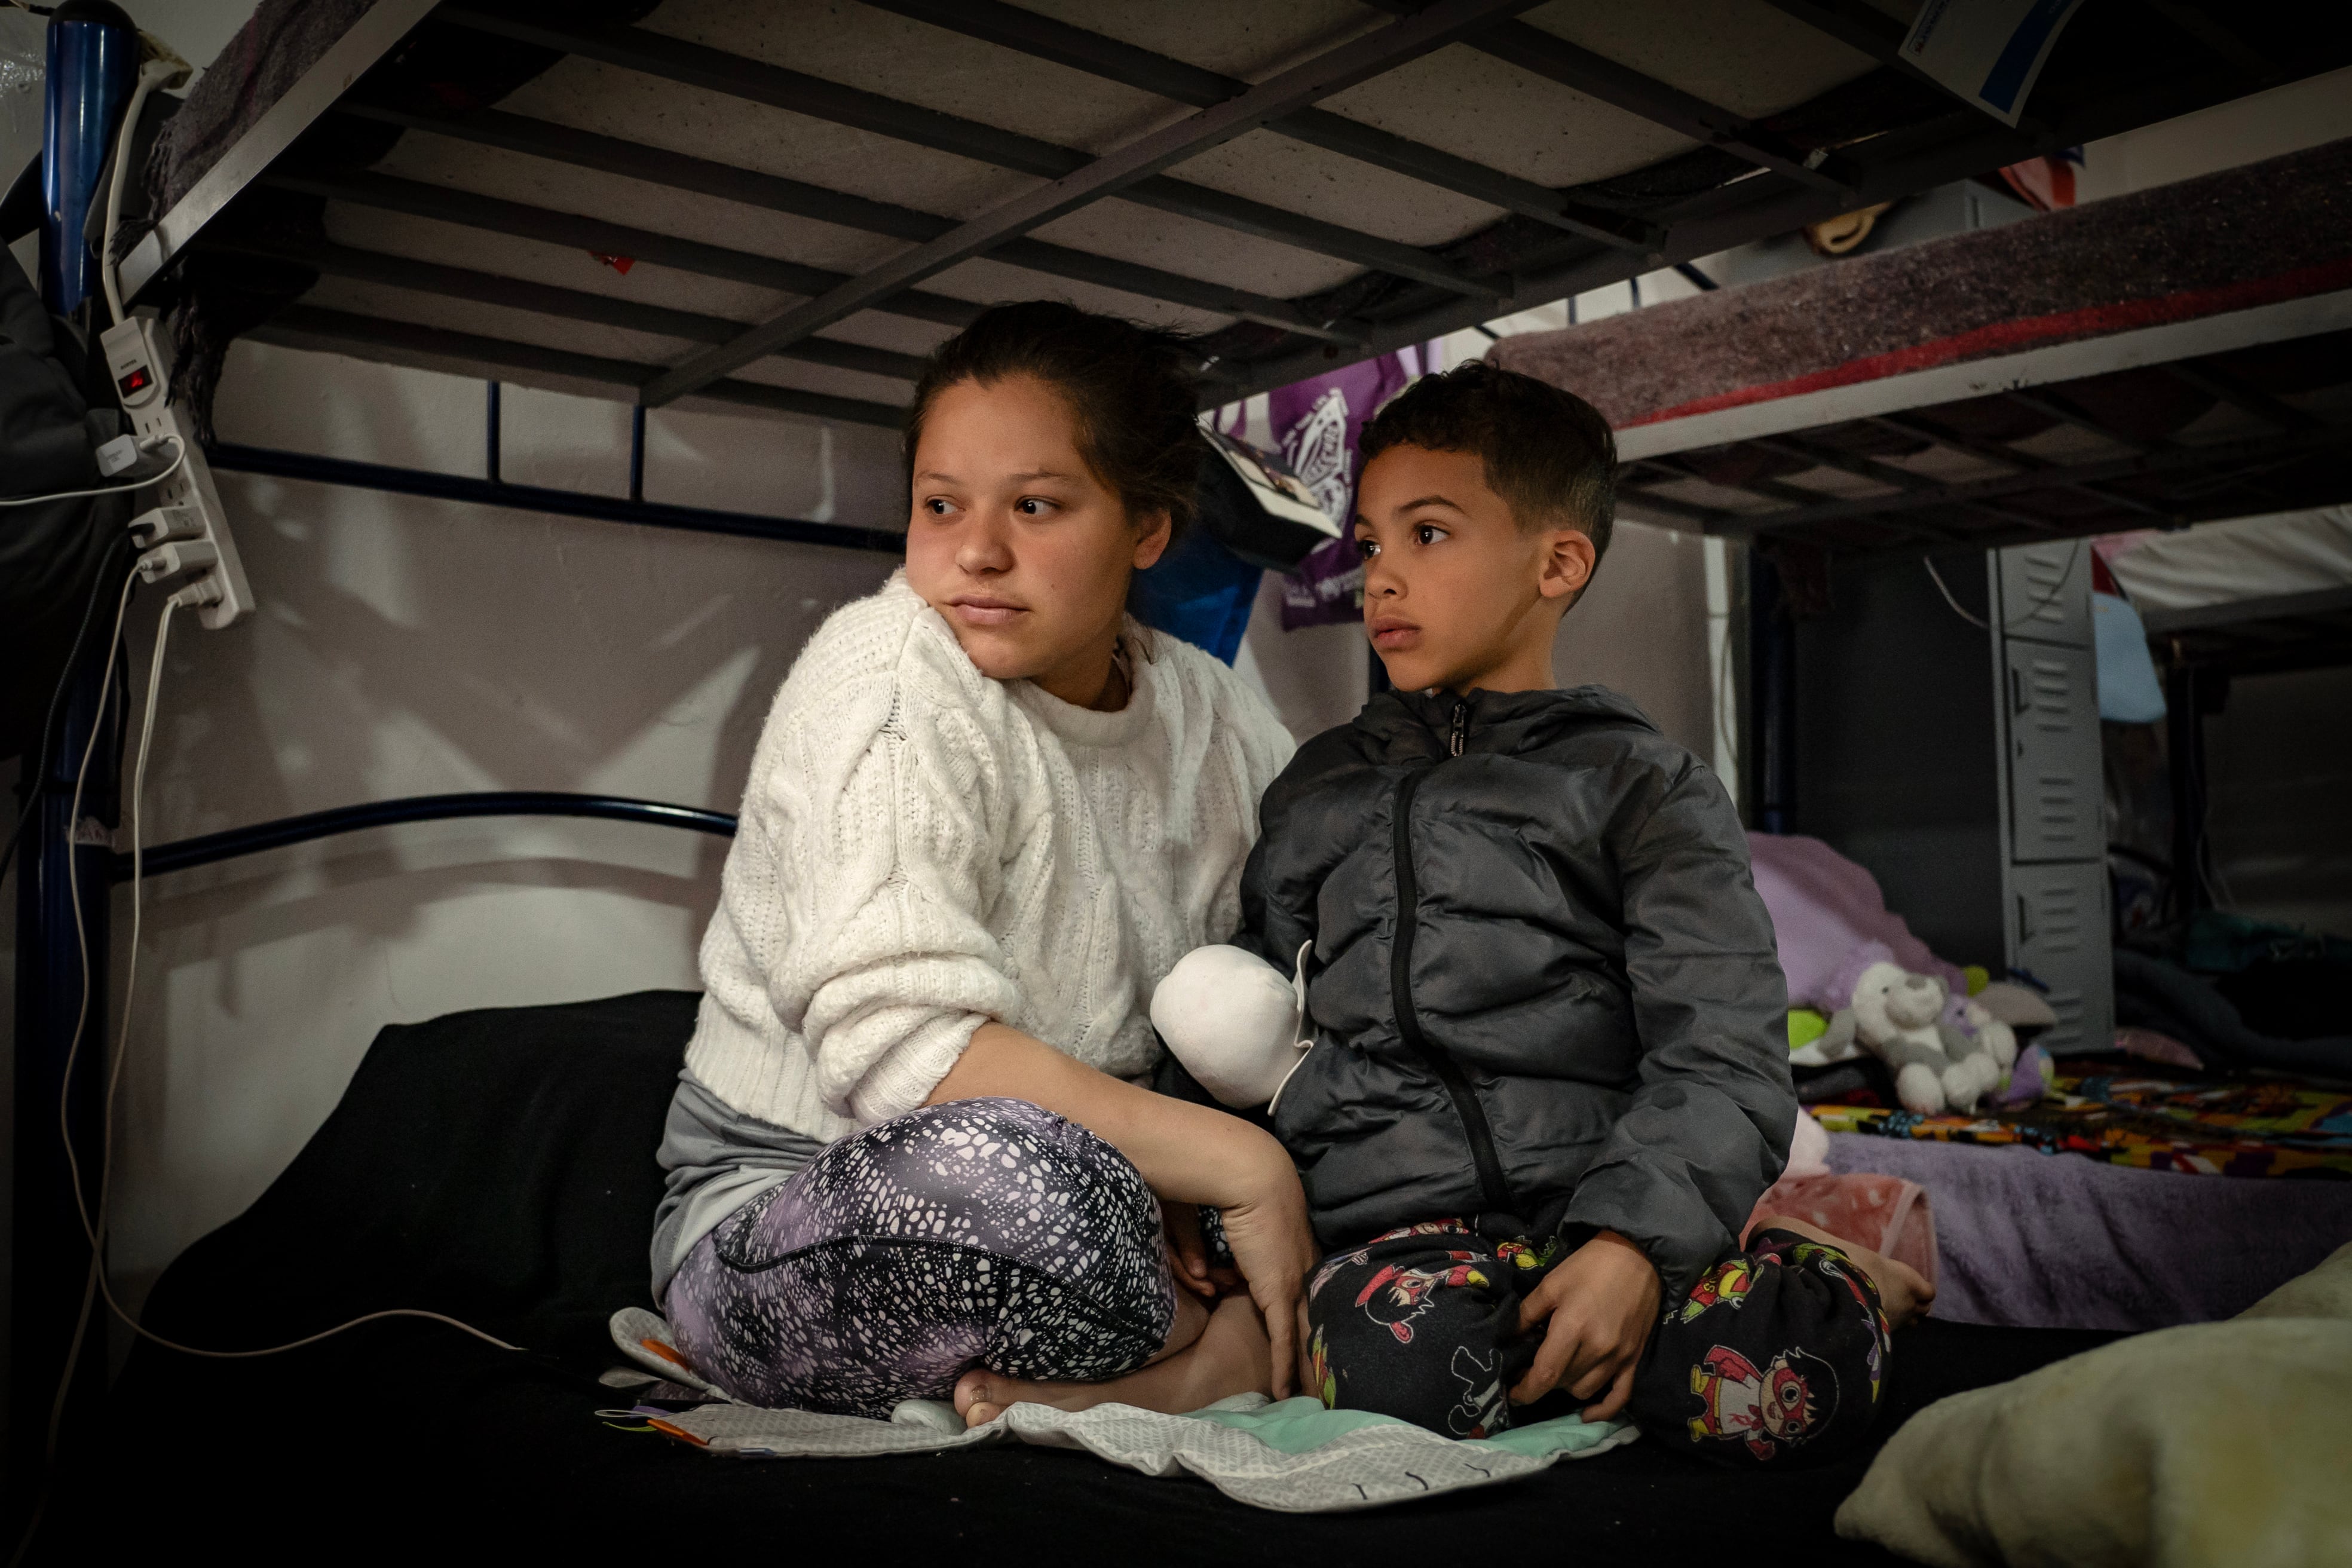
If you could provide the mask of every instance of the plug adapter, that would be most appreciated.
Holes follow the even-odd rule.
[[[142,454],[137,439],[131,436],[126,435],[115,437],[100,445],[95,453],[98,469],[102,479],[110,480],[136,467]]]
[[[139,558],[137,568],[142,581],[153,584],[165,578],[217,565],[221,558],[215,545],[203,539],[188,539],[160,544],[147,551]]]
[[[143,550],[170,540],[203,538],[205,531],[202,516],[187,507],[158,507],[142,514],[130,524],[130,531],[134,543]]]

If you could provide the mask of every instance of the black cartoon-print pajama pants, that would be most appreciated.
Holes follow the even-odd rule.
[[[1874,1285],[1837,1249],[1766,1226],[1752,1236],[1748,1248],[1715,1265],[1686,1297],[1667,1305],[1640,1362],[1626,1413],[1647,1437],[1706,1458],[1743,1465],[1790,1456],[1823,1459],[1851,1448],[1872,1426],[1889,1356],[1888,1329]],[[1380,1411],[1460,1438],[1497,1435],[1514,1422],[1508,1392],[1533,1363],[1543,1331],[1518,1332],[1519,1302],[1567,1254],[1559,1243],[1486,1238],[1457,1220],[1403,1226],[1327,1259],[1309,1282],[1308,1320],[1315,1389],[1328,1407]],[[1584,1403],[1562,1401],[1562,1415]]]
[[[746,1203],[693,1247],[668,1288],[665,1304],[679,1348],[702,1374],[735,1397],[760,1405],[884,1416],[906,1398],[947,1399],[961,1373],[979,1366],[1028,1381],[1101,1381],[1139,1369],[1162,1348],[1175,1322],[1176,1300],[1157,1200],[1129,1161],[1094,1133],[1030,1102],[978,1098],[921,1108],[833,1142],[786,1183]]]

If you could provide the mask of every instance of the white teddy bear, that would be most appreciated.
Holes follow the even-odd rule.
[[[1301,945],[1294,977],[1288,979],[1255,953],[1229,945],[1204,946],[1186,954],[1155,989],[1149,1012],[1154,1027],[1194,1079],[1221,1103],[1236,1110],[1271,1104],[1312,1044],[1307,1036],[1305,964],[1311,942]]]
[[[1851,1005],[1836,1013],[1822,1041],[1824,1058],[1834,1060],[1852,1054],[1856,1045],[1881,1058],[1894,1074],[1897,1097],[1906,1109],[1920,1115],[1973,1111],[1983,1096],[1997,1088],[2018,1055],[2014,1032],[1977,1003],[1963,1002],[1958,1024],[1947,1017],[1948,989],[1939,977],[1907,973],[1895,963],[1880,961],[1866,967],[1854,985]]]

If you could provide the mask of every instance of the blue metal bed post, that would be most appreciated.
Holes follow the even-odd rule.
[[[60,1136],[59,1104],[79,1014],[84,1046],[74,1064],[70,1124],[77,1151],[85,1151],[83,1203],[94,1203],[102,1063],[106,1055],[110,847],[103,830],[118,818],[121,727],[118,706],[104,702],[105,677],[116,656],[112,646],[90,646],[67,677],[68,695],[45,778],[24,781],[42,790],[19,852],[16,976],[13,1236],[7,1510],[13,1529],[29,1508],[40,1480],[51,1412],[82,1300],[89,1254]],[[47,37],[41,267],[44,303],[55,314],[71,314],[100,290],[83,227],[138,67],[138,36],[126,16],[111,5],[70,0],[53,16]],[[106,1339],[102,1316],[86,1336],[75,1363],[66,1436],[101,1385]],[[73,807],[74,782],[87,747],[90,761],[77,825]],[[84,947],[88,953],[88,1011],[83,1014]],[[76,935],[76,875],[82,937]]]

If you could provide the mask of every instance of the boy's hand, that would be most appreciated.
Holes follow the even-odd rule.
[[[1615,1416],[1628,1400],[1638,1362],[1659,1316],[1662,1285],[1654,1267],[1633,1243],[1614,1231],[1601,1230],[1562,1262],[1521,1302],[1520,1329],[1525,1333],[1549,1319],[1545,1340],[1529,1372],[1509,1394],[1514,1403],[1528,1404],[1562,1385],[1580,1399],[1597,1400],[1580,1413],[1590,1422]]]

